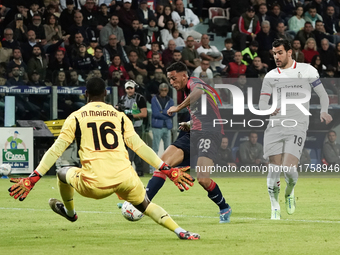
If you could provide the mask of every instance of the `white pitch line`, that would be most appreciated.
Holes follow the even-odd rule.
[[[294,219],[281,219],[281,220],[277,222],[283,221],[294,222],[316,223],[336,224],[340,224],[340,221],[319,220],[314,220]],[[0,207],[0,210],[4,210],[33,211],[52,211],[48,209],[44,209],[24,208],[12,208]],[[209,216],[189,215],[180,215],[172,214],[171,216],[175,217],[194,218],[210,218],[215,219],[220,217]],[[92,211],[76,211],[80,213],[101,214],[120,214],[120,210],[119,212],[117,208],[117,212],[112,212]],[[233,217],[232,215],[232,219],[243,220],[255,220],[272,221],[271,219],[267,218],[261,218],[241,217]]]

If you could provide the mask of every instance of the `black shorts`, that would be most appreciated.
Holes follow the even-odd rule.
[[[180,149],[184,152],[184,161],[191,158],[191,161],[191,162],[195,162],[198,157],[206,157],[216,161],[216,157],[218,153],[218,149],[220,146],[222,138],[222,134],[214,132],[200,131],[191,130],[190,133],[184,133],[181,137],[180,135],[172,145]]]

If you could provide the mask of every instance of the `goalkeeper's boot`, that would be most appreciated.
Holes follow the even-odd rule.
[[[49,205],[54,212],[62,216],[68,220],[72,222],[75,222],[78,218],[77,214],[76,214],[72,217],[68,216],[65,210],[64,205],[61,201],[57,200],[58,199],[51,198],[49,201]]]
[[[232,211],[233,210],[229,207],[220,211],[220,219],[219,223],[228,223],[230,222],[230,218]]]
[[[294,193],[292,193],[292,194],[286,197],[285,200],[286,210],[289,215],[293,214],[295,212],[296,204]]]
[[[123,204],[124,203],[117,203],[118,210],[119,209],[121,209]]]
[[[276,209],[274,210],[272,210],[271,213],[271,220],[280,220],[281,215],[280,210]]]
[[[195,240],[200,239],[200,235],[196,233],[192,233],[192,232],[187,231],[185,232],[180,232],[178,235],[178,236],[180,239],[191,240]]]

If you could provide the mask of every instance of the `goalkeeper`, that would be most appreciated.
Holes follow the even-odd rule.
[[[130,163],[125,144],[137,153],[140,157],[170,178],[177,187],[188,189],[187,184],[192,186],[194,179],[179,168],[172,168],[161,160],[140,138],[135,132],[132,123],[127,116],[104,102],[106,94],[106,84],[101,78],[92,78],[87,82],[85,94],[88,102],[85,106],[74,112],[66,119],[58,138],[48,151],[46,152],[36,170],[28,178],[12,178],[13,186],[9,188],[10,195],[23,201],[39,179],[47,172],[69,145],[76,139],[82,168],[74,167],[63,167],[57,172],[58,185],[63,202],[53,198],[48,201],[52,210],[72,222],[76,221],[78,217],[76,213],[73,200],[74,190],[83,196],[96,199],[104,198],[114,193],[133,204],[139,210],[159,224],[176,233],[180,239],[200,239],[199,235],[185,230],[179,227],[163,208],[153,203],[148,199],[143,185]]]

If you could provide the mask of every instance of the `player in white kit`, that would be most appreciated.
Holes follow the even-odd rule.
[[[298,63],[292,59],[292,49],[289,41],[280,39],[274,41],[272,49],[277,68],[273,69],[265,76],[262,87],[259,105],[260,110],[266,110],[273,109],[269,119],[269,123],[264,134],[264,157],[269,159],[269,166],[267,180],[267,184],[271,205],[271,219],[280,220],[280,214],[279,196],[280,188],[280,174],[283,170],[287,185],[285,191],[285,199],[286,209],[288,214],[293,214],[295,210],[295,201],[294,190],[298,177],[297,167],[305,141],[309,122],[309,101],[312,87],[320,99],[321,108],[320,117],[321,122],[330,123],[333,118],[328,114],[329,98],[319,78],[318,72],[314,67],[309,64],[303,63]],[[285,95],[286,100],[290,100],[290,104],[282,104],[281,99],[281,95]],[[270,98],[275,96],[276,93],[277,97],[272,99],[272,105],[269,104]],[[276,109],[273,105],[277,101]]]

